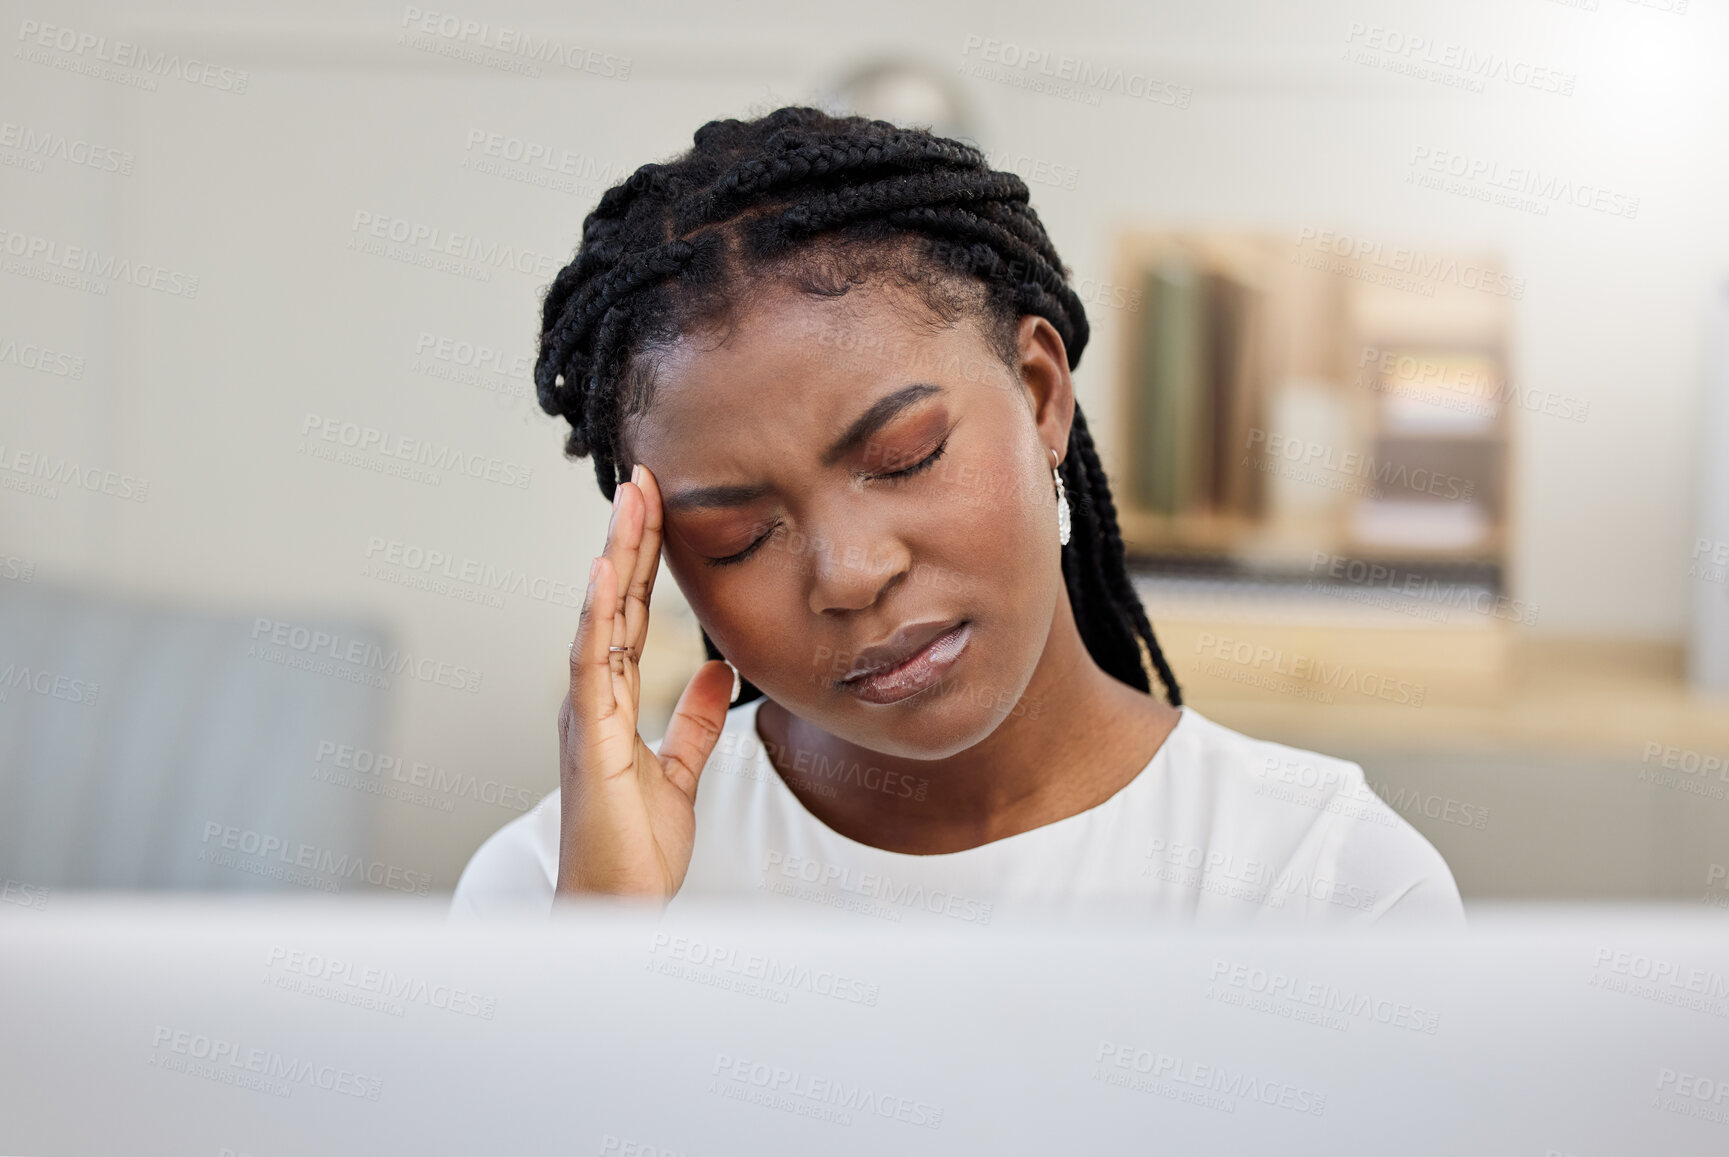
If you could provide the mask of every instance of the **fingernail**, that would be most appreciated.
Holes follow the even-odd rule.
[[[596,556],[591,562],[588,584],[588,593],[592,595],[594,588],[600,560],[600,556]]]
[[[607,530],[607,538],[609,542],[615,523],[620,504],[622,492],[622,488],[615,488],[615,491],[612,503],[612,509]]]
[[[634,484],[640,485],[641,480],[642,468],[640,463],[633,465],[630,477],[630,481]]]

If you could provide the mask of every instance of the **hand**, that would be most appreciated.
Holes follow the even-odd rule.
[[[695,825],[694,802],[699,777],[725,723],[733,685],[733,671],[724,661],[709,661],[699,668],[680,697],[657,756],[637,734],[641,683],[638,663],[647,632],[650,598],[660,562],[662,510],[658,487],[649,469],[639,465],[616,490],[606,552],[595,561],[570,656],[570,687],[559,713],[561,776],[561,842],[555,897],[594,892],[670,899],[682,885],[691,858]],[[628,652],[609,652],[609,646],[629,647]]]

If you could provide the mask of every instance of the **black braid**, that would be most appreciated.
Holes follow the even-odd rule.
[[[910,281],[933,273],[985,287],[986,329],[1007,361],[1014,354],[1012,336],[1022,316],[1043,316],[1062,337],[1073,369],[1091,335],[1085,310],[1019,176],[991,170],[983,154],[969,145],[883,122],[789,106],[752,121],[715,120],[696,130],[692,149],[670,162],[648,164],[608,191],[584,221],[580,247],[544,295],[535,387],[542,409],[571,422],[566,454],[592,457],[600,490],[610,501],[620,480],[620,436],[625,416],[646,404],[645,386],[632,378],[633,357],[724,311],[740,277],[796,262],[815,244],[853,262],[918,245]],[[1077,404],[1061,472],[1071,509],[1072,535],[1061,556],[1064,578],[1082,640],[1101,669],[1140,691],[1153,692],[1143,649],[1170,704],[1181,705],[1180,691],[1130,579],[1114,504],[1088,426]],[[762,692],[743,679],[739,703],[759,698]],[[708,658],[724,658],[703,632]]]
[[[1097,615],[1076,615],[1085,639],[1088,626],[1102,635],[1096,642],[1088,639],[1088,648],[1096,656],[1114,646],[1124,646],[1119,669],[1140,675],[1123,681],[1149,691],[1136,640],[1144,643],[1172,706],[1181,706],[1181,692],[1133,587],[1125,563],[1112,564],[1112,560],[1126,559],[1113,500],[1084,415],[1077,404],[1069,440],[1070,453],[1064,462],[1064,486],[1070,497],[1072,519],[1078,508],[1092,533],[1070,536],[1078,575],[1097,576],[1103,580],[1103,597],[1097,602]],[[1101,630],[1101,622],[1118,615],[1110,630]],[[1065,572],[1072,555],[1068,547],[1064,550]],[[1071,593],[1078,584],[1070,580]]]

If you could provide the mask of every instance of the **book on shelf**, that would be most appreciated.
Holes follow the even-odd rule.
[[[1510,538],[1507,471],[1515,410],[1506,376],[1507,306],[1473,293],[1424,297],[1290,261],[1289,241],[1268,234],[1160,231],[1129,236],[1120,279],[1137,290],[1143,306],[1124,315],[1119,414],[1124,529],[1143,556],[1261,563],[1321,551],[1498,564]]]
[[[1186,260],[1169,256],[1147,272],[1143,300],[1146,305],[1140,368],[1136,472],[1138,497],[1146,509],[1166,516],[1178,513],[1186,505],[1188,450],[1192,442],[1183,429],[1193,395],[1198,391],[1201,355],[1199,308],[1196,272]]]
[[[1248,427],[1254,420],[1249,378],[1248,291],[1232,278],[1173,254],[1160,261],[1143,275],[1144,310],[1136,370],[1134,493],[1141,508],[1165,516],[1244,509],[1251,503],[1253,482],[1238,463]]]
[[[1209,497],[1212,509],[1223,514],[1250,515],[1260,510],[1265,478],[1261,471],[1244,469],[1243,460],[1251,428],[1259,425],[1261,388],[1257,338],[1258,302],[1253,290],[1229,275],[1208,273],[1210,347],[1212,354],[1209,364],[1210,436],[1213,443]]]

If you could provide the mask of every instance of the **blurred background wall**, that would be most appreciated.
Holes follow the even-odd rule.
[[[1215,550],[1199,584],[1183,581],[1183,544],[1146,534],[1147,606],[1197,707],[1231,726],[1350,757],[1449,858],[1467,895],[1712,897],[1729,832],[1729,710],[1683,676],[1696,605],[1725,597],[1720,542],[1700,531],[1715,318],[1729,254],[1725,5],[1665,0],[1010,5],[562,4],[8,3],[0,81],[0,673],[0,874],[20,885],[448,889],[478,842],[557,785],[554,721],[587,560],[600,550],[607,514],[588,463],[561,459],[562,425],[537,410],[530,383],[540,290],[567,259],[598,194],[642,163],[680,151],[701,122],[819,100],[966,134],[1023,178],[1088,302],[1095,335],[1076,381],[1119,491],[1134,468],[1128,366],[1147,311],[1129,257],[1151,237],[1262,237],[1353,267],[1335,276],[1361,284],[1395,250],[1481,254],[1521,291],[1495,295],[1504,378],[1567,406],[1513,414],[1502,459],[1509,516],[1496,566],[1463,579],[1541,613],[1498,621],[1490,659],[1437,660],[1427,703],[1335,702],[1203,669],[1226,637],[1311,649],[1377,622],[1296,611],[1252,584],[1222,596]],[[669,582],[658,588],[650,735],[700,655],[696,629]],[[270,840],[383,864],[385,872],[278,871]],[[1299,533],[1283,542],[1287,562],[1346,556]],[[1292,440],[1303,420],[1279,410],[1254,428]],[[523,35],[556,45],[552,60],[517,52]]]

